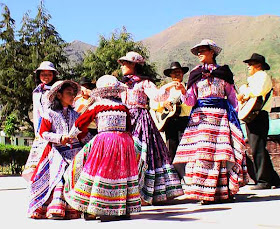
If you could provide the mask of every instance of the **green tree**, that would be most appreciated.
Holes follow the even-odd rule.
[[[63,76],[64,72],[62,65],[67,62],[67,58],[65,55],[63,50],[66,44],[55,29],[55,27],[48,21],[52,18],[47,12],[44,6],[44,1],[40,1],[38,8],[38,12],[35,18],[31,19],[27,12],[23,17],[21,29],[17,33],[18,40],[15,39],[15,22],[11,17],[10,11],[6,5],[1,5],[3,8],[2,19],[0,22],[0,103],[2,106],[1,119],[4,120],[12,113],[16,115],[21,124],[27,126],[31,131],[33,127],[30,115],[32,110],[32,92],[35,87],[34,71],[43,60],[48,60],[54,63],[59,71]]]
[[[104,36],[100,36],[99,43],[97,48],[95,52],[89,52],[85,57],[83,64],[84,69],[83,76],[90,77],[92,80],[96,80],[100,77],[105,74],[112,74],[116,76],[121,76],[120,66],[116,60],[130,51],[135,51],[142,55],[147,61],[149,58],[149,52],[147,48],[140,42],[135,42],[133,39],[131,34],[127,32],[124,26],[121,31],[116,31],[112,33],[111,37],[107,39]],[[154,77],[157,75],[155,69],[155,65],[146,63],[144,70],[145,74]]]
[[[0,37],[1,41],[0,50],[0,103],[2,106],[1,118],[5,120],[8,115],[12,113],[12,111],[25,101],[21,96],[25,93],[19,89],[23,82],[18,76],[20,73],[20,69],[17,69],[17,66],[20,61],[18,58],[18,43],[15,39],[15,20],[11,16],[9,8],[5,4],[0,4],[3,8],[2,18],[3,18],[0,22]],[[20,97],[24,101],[22,103],[19,99]]]
[[[18,123],[17,118],[17,116],[13,113],[9,115],[6,119],[5,124],[4,131],[7,136],[12,139],[16,132]]]
[[[44,5],[44,1],[41,0],[38,9],[37,14],[35,18],[30,18],[28,13],[25,14],[22,21],[22,26],[19,32],[20,40],[22,45],[28,53],[29,61],[29,67],[33,70],[37,68],[42,61],[47,60],[53,62],[60,73],[64,76],[64,70],[62,65],[67,63],[68,60],[64,52],[64,48],[66,47],[67,43],[62,39],[60,35],[52,24],[50,24],[51,15],[47,11]]]

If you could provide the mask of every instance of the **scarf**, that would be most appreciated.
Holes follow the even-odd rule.
[[[46,91],[50,90],[51,88],[52,87],[43,83],[42,83],[40,84],[34,89],[33,93],[44,93]]]
[[[209,64],[205,64],[203,65],[197,66],[197,67],[193,69],[190,73],[189,79],[187,85],[187,89],[191,87],[194,83],[200,80],[204,77],[216,77],[222,79],[231,84],[234,84],[233,75],[228,65],[221,66],[217,65]]]
[[[130,75],[126,75],[122,78],[121,82],[127,84],[127,85],[131,85],[133,86],[134,84],[143,80],[149,80],[153,82],[154,82],[154,79],[148,76],[144,76]]]

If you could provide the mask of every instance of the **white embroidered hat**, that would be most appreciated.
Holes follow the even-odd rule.
[[[52,85],[50,90],[48,94],[47,93],[47,98],[51,103],[54,100],[58,92],[64,84],[68,83],[69,84],[73,87],[76,95],[80,92],[81,88],[81,86],[77,83],[71,80],[60,80],[56,82]]]
[[[191,47],[191,52],[195,55],[199,54],[198,53],[198,48],[202,46],[207,46],[215,52],[216,56],[218,56],[222,49],[223,48],[218,47],[216,43],[213,41],[209,39],[205,39],[200,42],[200,43],[196,45],[192,48]]]
[[[104,75],[98,79],[96,83],[96,89],[93,90],[92,95],[92,96],[104,98],[105,97],[120,97],[120,93],[126,90],[127,88],[127,86],[119,81],[118,80],[115,76],[109,75]]]

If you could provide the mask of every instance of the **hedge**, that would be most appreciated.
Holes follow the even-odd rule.
[[[23,167],[25,164],[27,160],[31,147],[29,146],[22,146],[8,145],[0,144],[0,166],[4,166],[2,167],[9,166],[11,169],[11,173],[14,174],[21,174]]]

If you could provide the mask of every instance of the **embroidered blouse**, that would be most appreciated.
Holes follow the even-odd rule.
[[[191,87],[187,90],[185,95],[182,95],[182,101],[188,105],[193,107],[196,103],[198,99],[213,98],[219,98],[228,99],[228,100],[236,111],[238,110],[238,104],[236,96],[236,92],[234,86],[234,84],[231,84],[220,78],[215,77],[208,75],[204,75],[201,79],[194,83],[193,83]]]
[[[91,134],[85,133],[84,135],[80,134],[77,139],[73,139],[73,142],[71,143],[71,147],[62,145],[60,142],[63,135],[68,135],[71,128],[74,124],[79,115],[80,114],[72,109],[68,109],[67,115],[65,117],[62,110],[55,111],[48,109],[46,113],[42,119],[42,123],[40,129],[40,136],[45,140],[52,143],[52,147],[56,148],[67,162],[70,163],[72,159],[77,153],[81,148],[82,146],[80,142],[86,143],[92,138]]]
[[[96,102],[85,112],[76,120],[75,125],[70,132],[70,136],[73,137],[82,132],[85,132],[88,126],[91,122],[95,120],[97,127],[98,133],[102,132],[111,131],[118,131],[123,132],[129,130],[130,126],[130,117],[128,108],[123,104],[119,102],[108,99],[103,99],[98,102]]]
[[[42,121],[41,127],[40,130],[40,134],[42,138],[52,143],[54,143],[60,145],[61,137],[64,135],[68,135],[71,128],[74,124],[76,120],[79,116],[79,113],[78,113],[72,109],[68,109],[67,116],[64,116],[63,112],[62,110],[56,111],[54,111],[50,109],[48,109],[44,115]]]
[[[48,108],[49,103],[46,97],[51,87],[51,86],[40,84],[33,90],[32,98],[33,100],[33,123],[34,129],[36,136],[39,132],[39,130],[41,119],[44,113]]]
[[[149,80],[140,80],[142,81],[135,82],[132,84],[127,83],[128,88],[126,92],[122,94],[122,99],[124,103],[129,107],[127,108],[146,108],[147,106],[148,98],[151,100],[158,101],[156,102],[164,101],[168,98],[169,94],[170,93],[165,90],[164,86],[159,89],[158,89],[154,83]]]

